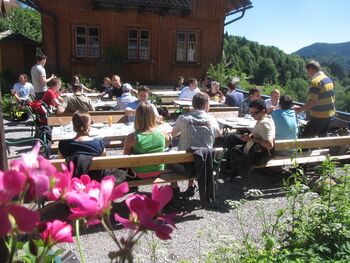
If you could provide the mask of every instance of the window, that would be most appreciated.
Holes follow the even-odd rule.
[[[75,56],[81,58],[96,58],[100,57],[100,31],[99,27],[93,26],[95,27],[81,26],[76,26],[75,29]]]
[[[148,30],[138,29],[128,29],[128,53],[127,55],[128,59],[135,60],[149,60],[150,58],[150,34]]]
[[[189,62],[197,62],[198,60],[198,33],[196,32],[177,32],[177,38],[176,61]]]

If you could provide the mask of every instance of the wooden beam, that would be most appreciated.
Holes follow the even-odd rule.
[[[275,151],[280,151],[292,149],[296,149],[301,148],[301,149],[310,148],[326,148],[336,146],[342,146],[350,144],[350,136],[340,136],[338,137],[329,137],[313,138],[309,139],[287,140],[277,140],[275,143]]]
[[[5,135],[3,117],[3,108],[2,101],[1,88],[0,91],[0,131],[0,141],[1,139],[0,148],[0,155],[1,153],[0,160],[0,170],[4,170],[3,171],[8,169],[7,150],[5,140]]]

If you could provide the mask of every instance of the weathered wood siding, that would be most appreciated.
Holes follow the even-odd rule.
[[[54,65],[57,60],[55,53],[55,41],[59,48],[59,68],[62,74],[68,75],[80,73],[92,77],[102,77],[105,73],[106,63],[101,59],[81,61],[74,58],[74,25],[95,25],[100,26],[100,43],[101,53],[106,47],[115,45],[123,48],[126,55],[127,47],[127,29],[131,27],[148,29],[150,33],[150,61],[125,61],[122,72],[114,72],[121,75],[123,81],[147,83],[174,83],[178,76],[202,78],[207,70],[209,64],[217,62],[221,55],[224,17],[227,0],[193,0],[193,9],[191,14],[185,17],[177,16],[161,16],[157,13],[142,13],[135,10],[118,12],[112,11],[94,11],[90,0],[63,0],[57,1],[39,0],[41,8],[53,14],[57,20],[58,39],[55,39],[54,30],[54,18],[44,13],[43,18],[43,36],[44,50],[49,58],[47,64],[48,70],[54,70]],[[191,30],[199,32],[199,62],[194,64],[176,62],[176,33],[180,30],[191,31]]]

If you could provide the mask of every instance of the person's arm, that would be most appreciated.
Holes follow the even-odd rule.
[[[39,79],[41,83],[41,84],[45,85],[54,78],[56,77],[53,73],[50,78],[46,78],[46,73],[44,69],[43,70],[39,72],[41,72],[41,77]]]
[[[17,99],[15,100],[20,101],[20,97],[18,95],[17,91],[13,90],[12,91],[12,95]]]
[[[318,101],[315,101],[309,100],[307,103],[301,106],[296,106],[298,105],[293,106],[293,109],[298,113],[310,110],[311,109],[318,104]]]
[[[58,158],[61,159],[65,157],[60,153],[60,152],[59,150],[58,153]]]
[[[124,146],[123,153],[125,155],[129,155],[133,153],[132,148],[133,150],[133,146],[134,146],[136,141],[135,140],[135,135],[136,134],[132,133],[130,134],[126,137],[126,138],[124,142]]]
[[[61,103],[58,98],[54,98],[53,101],[54,106],[56,106],[56,107],[60,105]]]
[[[125,115],[129,117],[129,116],[133,116],[135,112],[135,110],[129,107],[126,107],[125,110]]]
[[[176,137],[180,135],[181,131],[181,126],[182,120],[181,122],[182,116],[179,116],[177,120],[176,121],[175,125],[172,130],[171,135],[172,137]]]

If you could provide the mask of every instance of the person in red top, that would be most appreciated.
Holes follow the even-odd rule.
[[[60,105],[63,101],[63,98],[59,96],[58,92],[59,88],[60,90],[61,82],[59,78],[53,78],[48,84],[49,88],[45,93],[42,100],[49,106],[56,107]]]

